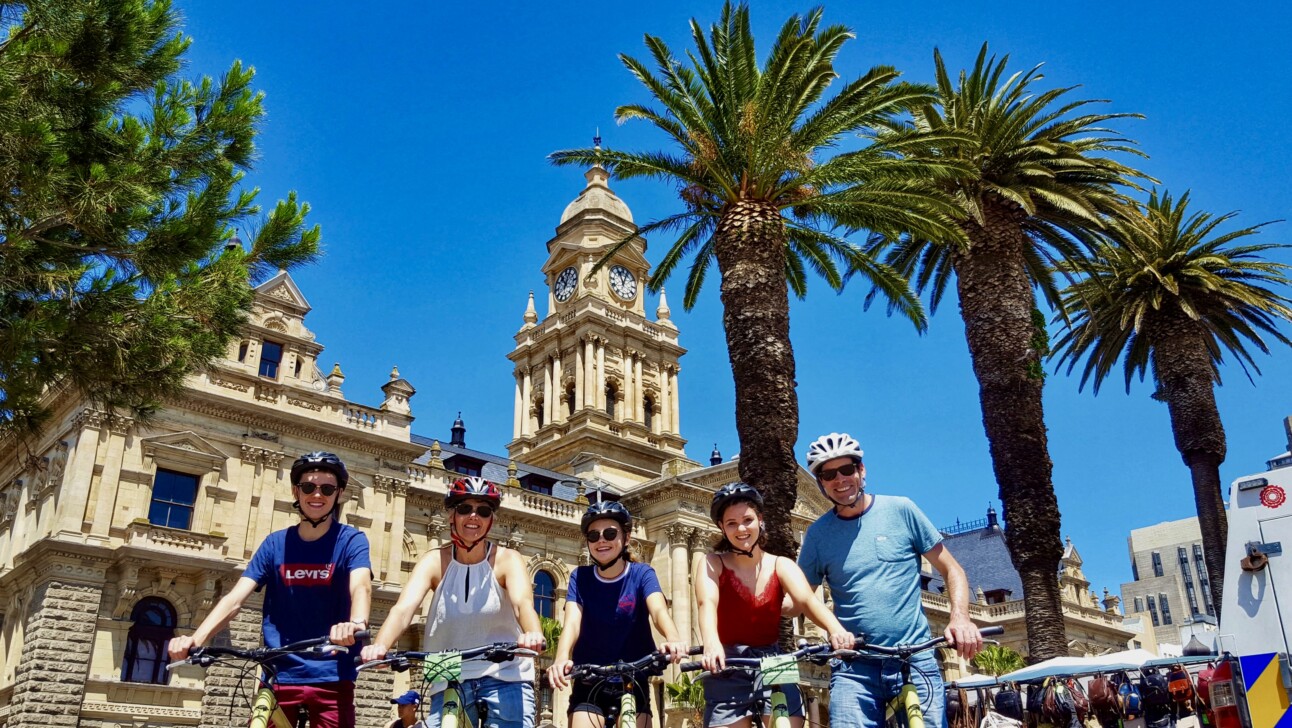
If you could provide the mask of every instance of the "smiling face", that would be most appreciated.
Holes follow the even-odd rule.
[[[622,526],[618,521],[610,518],[600,518],[591,522],[585,531],[585,535],[595,531],[598,535],[598,541],[587,543],[589,552],[593,559],[599,563],[606,564],[618,558],[625,548],[626,535]],[[610,542],[599,536],[604,534],[605,529],[616,529],[617,537]]]
[[[720,526],[727,541],[737,550],[743,552],[750,552],[757,546],[761,545],[759,541],[763,531],[762,519],[754,505],[748,501],[737,501],[727,507],[722,515]]]
[[[482,518],[477,511],[479,507],[484,506],[492,508],[492,506],[484,500],[476,498],[466,498],[455,505],[450,511],[450,516],[455,534],[461,539],[471,545],[486,536],[492,523],[494,516],[492,513],[488,518]],[[472,510],[466,515],[462,515],[457,512],[457,507],[464,504],[470,506]]]
[[[298,485],[293,486],[293,495],[299,503],[302,512],[308,519],[319,520],[332,512],[340,495],[340,490],[337,486],[337,478],[332,472],[321,470],[315,470],[302,474]],[[332,495],[325,495],[324,490],[333,490]],[[313,493],[305,493],[306,489],[312,489]]]
[[[856,464],[855,472],[851,475],[835,472],[834,477],[830,479],[818,478],[820,485],[828,497],[838,504],[850,505],[854,503],[860,495],[865,474],[865,466],[849,457],[839,457],[827,461],[819,468],[818,473],[828,473],[842,467]]]

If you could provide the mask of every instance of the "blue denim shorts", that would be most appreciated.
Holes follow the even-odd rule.
[[[881,658],[832,663],[829,711],[831,728],[884,728],[887,703],[900,692],[902,685],[899,659]],[[927,728],[945,728],[945,693],[940,671],[935,658],[928,652],[913,657],[911,680],[917,689]]]
[[[532,682],[509,682],[490,677],[481,678],[462,681],[462,698],[465,710],[472,723],[480,728],[532,728],[535,724],[535,698]],[[438,692],[431,697],[430,708],[423,721],[426,728],[439,728],[444,692]],[[482,706],[487,714],[484,723],[480,721],[480,710]]]
[[[770,714],[772,690],[771,686],[761,686],[755,692],[754,676],[744,672],[734,672],[724,675],[716,674],[705,678],[703,683],[705,699],[704,714],[704,726],[719,727],[733,724],[746,717],[755,717],[755,726],[761,721],[756,718],[763,714]],[[781,685],[790,716],[804,716],[801,694],[797,685]],[[726,649],[727,657],[766,657],[780,652],[775,645],[761,648]]]

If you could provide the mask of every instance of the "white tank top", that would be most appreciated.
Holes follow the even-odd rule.
[[[423,651],[463,650],[498,642],[515,642],[522,632],[510,603],[505,598],[492,568],[493,544],[489,543],[486,558],[479,563],[466,565],[451,557],[439,586],[434,593],[427,620],[423,641]],[[485,660],[467,660],[462,663],[461,679],[466,680],[488,676],[508,682],[531,682],[536,678],[533,658],[521,657],[502,663],[495,663]],[[443,691],[447,684],[442,681],[432,685],[430,695]]]

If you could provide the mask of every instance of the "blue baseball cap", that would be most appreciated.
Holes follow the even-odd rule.
[[[402,705],[420,705],[422,700],[420,694],[414,690],[410,690],[395,698],[392,698],[390,702],[393,704]]]

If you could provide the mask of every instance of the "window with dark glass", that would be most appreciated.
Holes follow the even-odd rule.
[[[1172,624],[1172,619],[1168,599],[1165,593],[1159,593],[1158,597],[1161,611],[1163,624],[1169,625]]]
[[[1155,598],[1149,595],[1146,599],[1151,618],[1152,623],[1155,627],[1160,625],[1158,613]]]
[[[555,579],[548,571],[540,570],[535,574],[533,588],[535,610],[540,617],[555,618]]]
[[[1185,582],[1187,599],[1190,609],[1191,615],[1198,615],[1200,612],[1195,587],[1191,579]]]
[[[1138,567],[1136,561],[1132,558],[1132,574],[1134,582],[1140,579],[1138,572]]]
[[[1159,552],[1152,552],[1151,556],[1154,574],[1155,577],[1160,577],[1164,575],[1162,560]]]
[[[200,476],[158,468],[154,478],[151,502],[148,519],[154,525],[180,529],[190,529]]]
[[[1143,601],[1141,597],[1136,597],[1133,599],[1134,609],[1135,613],[1142,613],[1144,610],[1144,606]]]
[[[281,363],[283,355],[283,346],[279,343],[266,340],[262,344],[259,371],[259,375],[265,377],[277,380],[279,367]]]
[[[249,342],[244,341],[240,343],[238,352],[237,361],[241,363],[245,361],[249,346]]]
[[[162,598],[148,597],[139,601],[132,612],[131,619],[133,624],[128,633],[121,671],[121,681],[138,683],[167,684],[169,673],[165,668],[168,661],[166,651],[167,642],[173,637],[176,623],[176,613],[171,604]]]
[[[605,409],[606,414],[612,418],[615,417],[617,391],[613,385],[607,385],[605,391],[606,402]]]
[[[541,398],[536,401],[536,419],[538,428],[542,428],[545,424],[544,418],[545,412],[545,401]]]
[[[653,419],[653,412],[654,402],[651,397],[645,397],[643,403],[644,421],[643,423],[648,430],[652,429]]]

